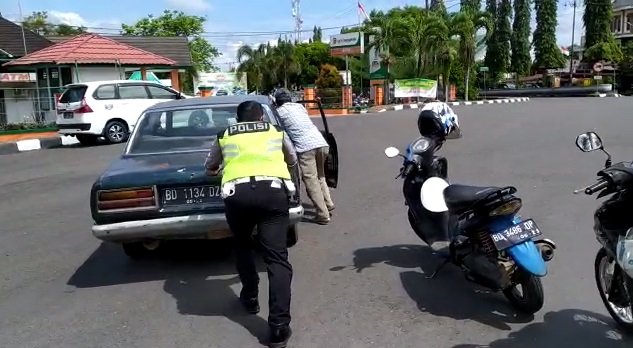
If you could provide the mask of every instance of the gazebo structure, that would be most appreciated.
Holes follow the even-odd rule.
[[[6,69],[24,72],[35,72],[36,76],[35,87],[35,94],[31,96],[34,101],[34,112],[39,120],[52,120],[55,116],[55,104],[54,95],[59,92],[65,84],[106,80],[120,80],[125,78],[125,70],[131,68],[140,70],[142,79],[146,79],[148,69],[171,69],[171,81],[174,88],[179,89],[179,70],[175,67],[176,62],[170,59],[97,34],[87,33],[71,38],[4,64]]]

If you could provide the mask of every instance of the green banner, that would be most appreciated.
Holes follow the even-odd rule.
[[[394,87],[395,97],[397,98],[410,97],[437,98],[437,81],[433,80],[418,78],[413,79],[395,80]]]

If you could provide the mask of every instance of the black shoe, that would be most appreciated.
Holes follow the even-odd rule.
[[[259,303],[257,297],[249,298],[244,298],[240,297],[240,301],[245,309],[249,314],[255,314],[259,313],[260,309]]]
[[[269,348],[286,348],[288,341],[292,335],[292,331],[289,326],[286,325],[278,327],[270,326],[270,337]]]

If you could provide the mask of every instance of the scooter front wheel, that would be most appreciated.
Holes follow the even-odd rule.
[[[633,280],[625,276],[614,258],[608,255],[607,251],[602,247],[596,255],[595,266],[595,276],[598,289],[601,298],[610,315],[617,323],[622,330],[633,333]],[[611,292],[618,295],[611,299],[607,293],[614,287],[618,288]],[[627,281],[630,289],[627,295]]]
[[[539,311],[543,307],[544,301],[544,294],[541,279],[520,269],[514,274],[514,281],[512,286],[504,290],[503,292],[505,296],[514,307],[520,311],[529,314],[533,314]]]
[[[411,226],[411,227],[416,234],[423,242],[428,244],[428,243],[423,233],[419,229],[416,224],[415,219],[413,213],[409,208],[408,213],[408,220]]]

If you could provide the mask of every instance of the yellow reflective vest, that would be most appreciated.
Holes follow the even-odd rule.
[[[218,136],[218,141],[221,148],[224,163],[222,179],[222,184],[236,179],[253,176],[269,176],[284,179],[291,179],[289,171],[282,151],[284,132],[267,122],[241,122],[230,126]]]

